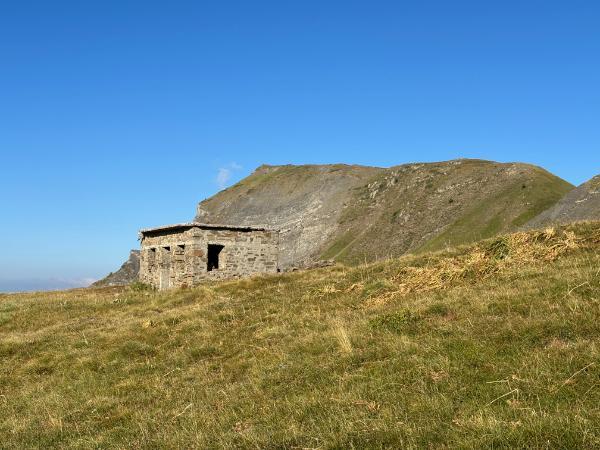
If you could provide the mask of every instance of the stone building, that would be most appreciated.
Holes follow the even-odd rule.
[[[277,231],[254,227],[220,225],[191,222],[140,230],[141,249],[139,281],[152,285],[161,290],[176,287],[191,286],[205,280],[242,277],[262,273],[278,273],[279,234]]]

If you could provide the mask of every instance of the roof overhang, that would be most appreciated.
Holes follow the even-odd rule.
[[[140,238],[147,234],[159,233],[165,231],[170,231],[185,230],[194,228],[220,230],[241,231],[247,232],[250,231],[278,231],[264,227],[244,226],[221,224],[210,224],[195,222],[187,222],[185,223],[181,223],[161,226],[157,227],[141,229],[139,232]]]

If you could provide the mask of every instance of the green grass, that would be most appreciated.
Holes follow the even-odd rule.
[[[568,183],[538,167],[522,164],[511,166],[482,160],[463,160],[460,164],[438,163],[424,164],[415,169],[395,168],[377,173],[352,190],[351,200],[345,201],[338,222],[339,226],[320,250],[321,258],[335,258],[338,262],[353,265],[401,255],[412,251],[427,252],[470,243],[504,233],[515,231],[532,218],[553,205],[574,187]]]
[[[106,288],[0,296],[0,448],[542,448],[595,448],[600,444],[600,224],[588,222],[551,234],[533,233],[508,236],[468,247],[350,268],[344,266],[208,285],[163,293],[143,288]]]
[[[286,165],[272,168],[266,172],[262,172],[254,173],[228,188],[226,190],[228,194],[237,194],[241,192],[251,193],[263,187],[268,186],[275,185],[282,189],[293,191],[294,188],[300,187],[315,174],[317,167],[309,165],[301,166]],[[341,170],[342,168],[334,165],[331,170]]]
[[[439,234],[422,246],[418,251],[423,252],[431,251],[464,244],[491,237],[501,232],[514,231],[540,213],[554,205],[560,198],[573,188],[570,184],[558,178],[539,168],[534,168],[537,175],[535,182],[517,182],[504,188],[494,198],[476,204],[465,214]],[[522,211],[514,219],[506,220],[515,214],[511,212],[516,205],[520,205]]]
[[[342,254],[345,248],[355,239],[355,234],[349,232],[342,235],[337,239],[333,243],[329,248],[322,253],[321,259],[334,259]]]

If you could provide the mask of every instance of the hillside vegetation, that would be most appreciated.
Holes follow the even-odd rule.
[[[507,235],[460,248],[351,267],[342,266],[243,280],[208,284],[192,289],[158,293],[139,285],[0,296],[0,446],[4,448],[315,448],[599,448],[600,437],[600,222],[589,222],[553,229]]]
[[[532,218],[552,206],[574,187],[569,183],[536,166],[520,163],[500,163],[489,161],[464,159],[444,162],[408,164],[386,168],[341,165],[262,166],[251,175],[233,186],[200,203],[196,220],[203,222],[260,225],[281,230],[281,265],[285,268],[321,258],[355,264],[403,255],[408,252],[436,250],[467,243],[516,230]]]

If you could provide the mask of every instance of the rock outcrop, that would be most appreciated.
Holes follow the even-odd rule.
[[[104,278],[92,284],[91,287],[100,287],[121,285],[125,285],[137,280],[140,267],[140,251],[133,249],[130,253],[128,260],[115,272],[112,272]]]
[[[525,228],[537,228],[554,225],[586,220],[600,220],[600,175],[598,175],[582,184],[568,193],[552,207],[544,211],[526,224]]]

